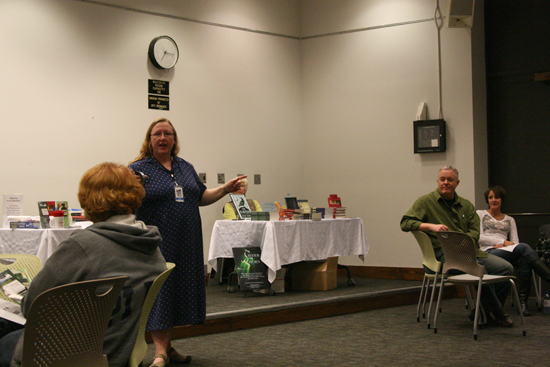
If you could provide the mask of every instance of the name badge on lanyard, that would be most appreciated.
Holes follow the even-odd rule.
[[[178,202],[183,203],[184,201],[184,197],[183,188],[180,186],[178,184],[173,174],[171,174],[171,177],[175,185],[174,189],[175,193],[175,201]]]
[[[174,191],[175,189],[175,198],[176,202],[180,202],[182,203],[184,202],[184,198],[183,189],[181,186],[175,186]]]

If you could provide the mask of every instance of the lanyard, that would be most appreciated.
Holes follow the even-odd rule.
[[[170,175],[175,185],[174,189],[175,199],[176,202],[180,202],[182,203],[184,202],[184,198],[183,187],[179,186],[179,185],[177,182],[173,172],[170,172]]]

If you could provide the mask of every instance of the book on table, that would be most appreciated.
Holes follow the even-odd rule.
[[[286,203],[287,209],[300,209],[298,202],[296,197],[285,197],[285,201]]]
[[[297,200],[297,201],[299,208],[300,209],[301,209],[303,213],[311,213],[311,208],[310,208],[308,200],[302,199]]]
[[[230,194],[231,199],[233,203],[235,206],[238,216],[238,218],[242,220],[245,219],[251,220],[251,210],[249,206],[245,196],[241,194]]]

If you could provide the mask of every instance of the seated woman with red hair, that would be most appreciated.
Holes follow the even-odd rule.
[[[138,331],[142,306],[149,287],[158,275],[166,269],[166,263],[158,247],[161,241],[161,237],[157,228],[135,220],[135,214],[143,199],[145,192],[132,171],[124,166],[111,163],[102,163],[86,171],[79,184],[78,198],[87,218],[95,223],[84,230],[73,233],[70,238],[60,244],[58,248],[48,259],[41,270],[32,281],[27,292],[22,301],[22,312],[26,316],[33,301],[41,293],[52,288],[74,282],[120,276],[129,276],[120,297],[125,307],[113,313],[104,341],[104,353],[108,356],[109,366],[126,367],[135,343]],[[21,362],[24,333],[21,325],[8,325],[7,319],[1,321],[5,331],[16,329],[0,339],[0,366],[9,366],[13,354],[12,366],[19,366]]]

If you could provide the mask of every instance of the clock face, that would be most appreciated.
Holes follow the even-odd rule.
[[[155,67],[163,69],[169,69],[173,67],[177,63],[179,56],[179,51],[177,45],[173,39],[167,36],[160,36],[152,40],[149,47],[149,56],[151,61]]]

